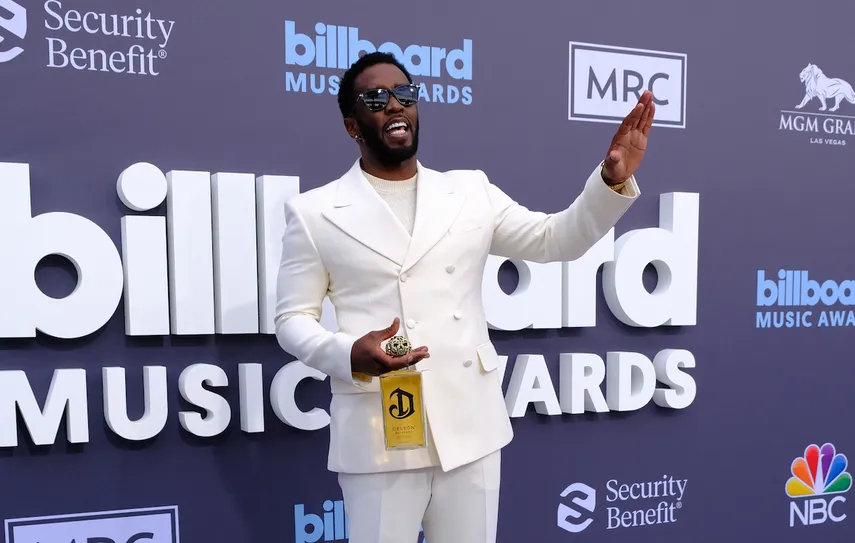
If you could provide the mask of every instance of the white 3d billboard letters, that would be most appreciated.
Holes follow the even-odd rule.
[[[108,235],[90,219],[64,211],[31,216],[29,164],[0,163],[0,258],[0,338],[35,337],[36,331],[62,339],[85,337],[103,327],[114,314],[124,292],[127,335],[273,334],[272,315],[284,220],[283,202],[299,192],[299,177],[180,171],[164,173],[149,163],[136,163],[121,173],[116,186],[119,198],[132,211],[149,211],[167,200],[167,217],[122,216],[122,258]],[[582,257],[570,263],[540,264],[514,261],[522,278],[516,291],[508,296],[498,287],[497,272],[504,259],[491,256],[485,273],[484,296],[488,324],[498,330],[595,326],[596,272],[603,265],[603,289],[610,311],[626,325],[641,327],[696,325],[699,195],[671,193],[660,197],[660,227],[629,231],[615,241],[613,229]],[[37,262],[54,253],[74,263],[80,280],[72,295],[59,299],[48,297],[37,287],[33,273]],[[656,267],[659,279],[653,294],[642,285],[642,272],[649,263]]]
[[[603,292],[607,304],[614,316],[626,325],[635,327],[692,326],[696,325],[699,198],[697,194],[671,193],[660,197],[659,227],[629,231],[615,241],[613,228],[583,256],[572,262],[539,263],[511,260],[519,274],[518,286],[511,295],[506,295],[498,284],[498,271],[506,259],[490,255],[485,271],[483,297],[488,325],[493,329],[511,331],[527,328],[552,329],[567,327],[592,327],[596,325],[596,282],[598,269],[603,266]],[[652,293],[647,291],[642,281],[644,269],[651,263],[657,271],[657,285]]]
[[[166,202],[166,217],[128,215],[121,218],[121,253],[101,227],[85,217],[64,211],[31,215],[29,164],[0,162],[0,338],[34,338],[37,331],[61,339],[80,338],[96,332],[112,318],[124,294],[126,336],[242,334],[272,334],[276,278],[281,252],[285,200],[299,192],[299,177],[188,171],[163,172],[150,163],[134,163],[118,176],[117,195],[127,209],[144,213]],[[603,265],[603,294],[612,313],[628,326],[643,327],[696,325],[699,195],[673,192],[660,197],[660,226],[627,232],[615,241],[613,230],[577,261],[546,264],[513,261],[521,276],[516,292],[505,294],[498,285],[498,269],[506,260],[490,256],[485,273],[483,293],[487,322],[492,329],[587,327],[596,325],[596,271]],[[519,355],[505,396],[511,417],[523,416],[530,402],[542,414],[637,410],[651,402],[674,409],[687,407],[695,397],[695,382],[682,368],[694,368],[694,358],[688,351],[665,349],[652,358],[629,352],[608,353],[605,362],[596,354],[562,354],[557,395],[542,355]],[[0,371],[0,447],[17,446],[16,407],[36,445],[53,443],[64,413],[69,442],[88,442],[86,371],[82,369],[56,369],[45,404],[40,409],[23,370]],[[144,367],[145,414],[137,421],[128,420],[124,368],[102,368],[104,412],[110,430],[128,440],[147,440],[163,430],[168,416],[166,367]],[[195,364],[184,369],[177,381],[182,398],[208,413],[179,412],[179,421],[186,431],[202,438],[222,434],[232,419],[228,400],[202,387],[230,387],[225,371],[211,364]],[[318,430],[329,424],[328,414],[318,407],[304,413],[295,405],[294,390],[304,378],[324,380],[326,376],[296,361],[278,370],[268,397],[278,419],[299,429]],[[243,432],[264,431],[261,364],[239,364],[240,419]],[[34,269],[48,255],[62,255],[76,266],[78,285],[70,295],[59,299],[46,296],[35,282]],[[642,272],[649,263],[656,267],[659,282],[651,294],[642,284]],[[331,306],[326,300],[323,325],[336,329]],[[656,389],[657,380],[669,388]]]
[[[39,406],[25,372],[21,370],[0,371],[0,447],[14,447],[20,445],[16,422],[16,410],[20,413],[32,441],[36,445],[52,445],[55,441],[64,415],[66,423],[66,440],[72,443],[89,443],[89,392],[86,382],[86,371],[82,369],[55,369],[43,408]],[[166,366],[147,366],[143,368],[145,413],[133,422],[128,416],[125,369],[118,367],[102,367],[103,408],[105,421],[113,433],[126,440],[141,441],[155,437],[164,429],[167,421],[169,392]],[[216,388],[230,385],[225,371],[217,365],[198,363],[184,369],[177,380],[180,396],[189,403],[204,410],[204,416],[192,410],[179,412],[178,417],[181,427],[190,434],[204,438],[214,437],[224,432],[232,420],[232,408],[225,398],[206,389],[202,385]],[[296,404],[295,391],[300,382],[308,378],[323,381],[327,376],[295,360],[280,368],[273,379],[268,398],[276,416],[283,423],[302,430],[316,431],[329,425],[329,414],[324,410],[316,407],[305,413]],[[265,430],[262,365],[257,363],[238,364],[240,427],[245,433],[259,433]]]
[[[131,216],[122,217],[122,259],[112,240],[97,224],[82,216],[62,211],[31,216],[29,164],[0,163],[0,256],[4,264],[0,269],[0,338],[36,337],[36,330],[61,339],[82,338],[102,328],[115,313],[124,290],[126,335],[198,335],[258,333],[273,334],[273,309],[284,219],[283,201],[299,192],[299,178],[291,177],[175,171],[165,174],[149,163],[136,163],[120,174],[116,191],[125,205],[134,211],[147,211],[167,200],[167,217]],[[79,284],[72,294],[60,300],[47,296],[37,287],[33,272],[40,259],[53,254],[64,256],[76,266]]]

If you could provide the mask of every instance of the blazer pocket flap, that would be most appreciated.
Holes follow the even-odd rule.
[[[492,342],[487,342],[475,348],[482,368],[487,372],[495,370],[499,365],[499,357]]]

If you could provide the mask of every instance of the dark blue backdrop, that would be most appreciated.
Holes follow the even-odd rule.
[[[700,194],[698,325],[646,329],[624,326],[609,311],[597,281],[597,327],[491,332],[500,354],[508,356],[507,386],[517,354],[543,354],[557,389],[559,353],[639,352],[652,359],[662,348],[687,349],[696,358],[697,401],[683,410],[667,410],[651,404],[636,412],[547,416],[533,410],[514,420],[516,438],[504,453],[499,541],[561,541],[718,542],[722,540],[847,541],[854,536],[851,502],[786,495],[791,465],[812,444],[832,443],[844,456],[855,449],[848,417],[855,410],[848,357],[851,329],[845,300],[828,307],[760,307],[757,274],[776,279],[779,269],[808,271],[812,280],[841,282],[851,276],[849,181],[855,150],[854,68],[849,55],[852,3],[826,0],[814,5],[739,2],[692,3],[664,0],[604,4],[596,1],[512,3],[436,1],[406,4],[256,2],[249,6],[211,0],[113,2],[98,0],[36,2],[1,0],[0,53],[22,48],[21,54],[0,56],[1,162],[30,164],[33,215],[62,210],[92,219],[121,247],[120,217],[130,214],[115,195],[118,174],[135,162],[149,162],[161,169],[299,176],[302,191],[326,183],[344,172],[356,157],[334,101],[340,69],[287,64],[286,22],[318,44],[319,30],[357,28],[359,40],[456,49],[471,39],[471,79],[455,79],[443,66],[439,77],[423,74],[431,100],[420,103],[422,162],[435,169],[479,168],[523,205],[551,213],[569,204],[604,153],[617,124],[569,120],[571,42],[646,50],[630,60],[605,53],[594,60],[601,76],[616,67],[617,105],[606,96],[587,104],[595,119],[632,107],[620,90],[627,69],[647,78],[659,69],[659,51],[685,60],[657,96],[671,100],[661,111],[684,112],[683,126],[655,127],[638,177],[643,196],[618,225],[615,234],[659,225],[659,194],[682,191]],[[176,506],[182,541],[340,541],[331,515],[328,536],[298,537],[307,514],[324,515],[324,501],[341,499],[335,476],[326,471],[327,432],[298,430],[279,422],[265,397],[265,432],[248,435],[240,429],[238,363],[261,362],[266,393],[277,370],[291,360],[269,334],[127,337],[121,303],[108,325],[83,339],[11,338],[0,340],[0,381],[23,369],[41,406],[56,368],[86,369],[90,436],[86,444],[68,444],[63,422],[53,445],[35,446],[18,419],[19,445],[0,449],[0,519]],[[101,367],[118,366],[127,370],[129,418],[143,412],[143,367],[166,365],[170,407],[167,425],[157,437],[137,444],[116,437],[104,424]],[[219,390],[232,406],[232,422],[222,435],[206,439],[191,436],[179,426],[178,411],[196,410],[178,395],[178,375],[199,361],[225,369],[230,385]],[[577,534],[561,529],[555,519],[563,490],[576,481],[597,489],[593,524]],[[609,488],[672,478],[686,483],[684,496],[611,502]],[[74,288],[73,267],[56,257],[45,260],[35,273],[40,286],[49,295],[64,296]],[[676,522],[613,529],[610,509],[654,511],[664,499]],[[774,310],[811,311],[812,327],[758,327],[758,316]],[[329,383],[306,380],[296,390],[300,408],[326,407]],[[62,536],[128,538],[92,522],[92,528],[59,529]],[[17,257],[5,244],[20,232],[0,230],[0,267]],[[843,325],[819,326],[822,311],[843,311]],[[818,96],[842,95],[839,109],[822,108]],[[0,314],[11,319],[21,308],[0,299]],[[39,540],[19,531],[15,543]],[[143,215],[166,216],[165,204]],[[164,527],[157,542],[173,540]],[[590,75],[577,64],[577,78]]]

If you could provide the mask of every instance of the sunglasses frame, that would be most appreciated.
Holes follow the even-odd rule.
[[[413,83],[404,85],[400,85],[392,89],[378,88],[368,89],[359,94],[356,98],[355,103],[351,112],[351,116],[352,116],[360,100],[370,112],[375,113],[381,111],[387,107],[393,96],[403,107],[409,107],[417,105],[420,93],[420,85]],[[367,93],[377,92],[380,91],[387,93],[388,97],[383,105],[377,109],[373,109],[365,102],[364,97]],[[411,104],[404,104],[396,93],[396,91],[403,88],[413,88],[415,93],[414,102]]]

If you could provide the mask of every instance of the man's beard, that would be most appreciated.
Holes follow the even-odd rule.
[[[390,148],[382,139],[373,128],[364,124],[357,120],[364,143],[377,161],[384,165],[395,166],[415,156],[418,150],[419,122],[416,121],[414,130],[411,126],[412,134],[412,144],[408,147]]]

